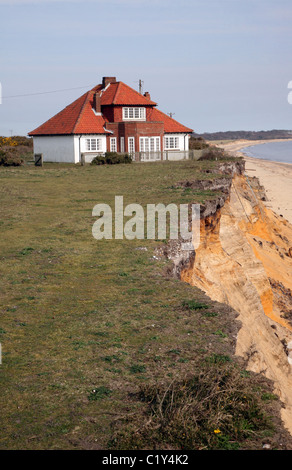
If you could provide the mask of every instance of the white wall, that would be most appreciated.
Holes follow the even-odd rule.
[[[45,162],[59,162],[76,163],[75,159],[76,159],[74,144],[75,143],[74,136],[34,136],[33,139],[34,149],[34,153],[42,153]]]
[[[94,134],[92,135],[85,135],[81,137],[80,142],[80,152],[85,154],[85,161],[90,163],[94,157],[101,154],[101,153],[105,153],[107,151],[106,144],[106,136],[104,135],[98,135]],[[88,138],[97,138],[101,140],[101,150],[97,151],[87,151],[86,146],[86,139]],[[79,147],[79,142],[78,145]]]
[[[168,133],[164,135],[168,137],[178,137],[179,141],[179,148],[175,150],[183,151],[184,150],[189,150],[189,140],[190,136],[187,134],[172,134]],[[164,149],[167,150],[170,152],[173,151],[170,149]]]
[[[34,149],[34,153],[42,153],[45,162],[55,162],[78,163],[80,162],[80,154],[85,152],[85,158],[86,162],[90,162],[98,154],[106,152],[106,135],[87,135],[85,136],[73,135],[71,136],[37,136],[33,137]],[[86,138],[101,138],[101,152],[87,152],[85,142]]]

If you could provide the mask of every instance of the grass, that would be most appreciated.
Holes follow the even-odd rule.
[[[1,311],[0,339],[2,347],[1,385],[1,449],[106,449],[113,443],[116,435],[125,433],[124,415],[143,421],[148,412],[148,404],[140,399],[141,387],[168,387],[170,383],[181,383],[190,372],[198,375],[200,368],[224,368],[233,364],[233,338],[238,327],[234,315],[228,307],[214,303],[199,290],[168,276],[169,262],[161,257],[153,258],[156,248],[166,241],[144,240],[95,240],[91,232],[93,223],[92,210],[97,202],[113,205],[115,195],[124,195],[124,205],[131,203],[186,203],[184,189],[174,191],[170,189],[176,182],[192,178],[217,178],[216,162],[191,162],[187,161],[92,167],[46,164],[41,169],[30,166],[0,169],[1,221],[0,255]],[[258,387],[265,399],[260,402],[264,410],[271,410],[277,421],[279,403],[268,398],[272,391],[264,384]],[[180,446],[182,441],[161,433],[159,447]],[[245,440],[259,447],[258,437],[251,433],[234,439],[243,448]],[[240,374],[241,383],[252,388],[259,380],[252,374]],[[202,203],[213,196],[208,193],[192,193],[188,201]],[[217,441],[211,440],[208,446],[217,448]],[[142,448],[148,443],[146,435]],[[219,437],[224,441],[224,431]]]

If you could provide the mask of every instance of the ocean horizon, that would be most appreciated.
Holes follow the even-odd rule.
[[[288,140],[290,141],[272,142],[264,143],[242,148],[241,152],[250,157],[267,160],[284,163],[292,163],[292,141]]]

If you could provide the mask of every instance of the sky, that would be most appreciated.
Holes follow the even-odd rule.
[[[138,91],[139,78],[143,81],[143,92],[148,91],[160,110],[172,114],[175,119],[199,133],[233,130],[253,130],[292,129],[292,104],[288,103],[289,84],[292,80],[291,48],[292,44],[292,0],[0,0],[0,82],[2,91],[0,109],[0,135],[26,135],[101,81],[103,76],[114,76]]]

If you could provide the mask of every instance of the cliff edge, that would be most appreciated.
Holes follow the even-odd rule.
[[[249,179],[244,173],[243,167],[230,164],[221,170],[233,175],[227,184],[226,196],[201,209],[200,246],[186,263],[180,263],[179,274],[182,280],[200,288],[212,299],[229,305],[239,313],[239,319],[242,325],[237,337],[236,354],[244,357],[247,362],[247,368],[258,373],[262,373],[274,382],[275,392],[284,404],[281,418],[292,435],[292,298],[291,294],[292,286],[292,226],[284,219],[265,207],[263,203],[265,196],[264,190],[256,178]]]

